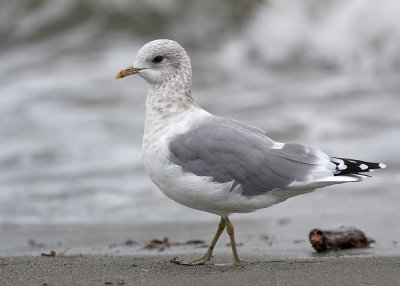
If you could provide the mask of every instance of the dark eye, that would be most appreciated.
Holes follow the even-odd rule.
[[[152,61],[152,62],[156,63],[160,63],[163,59],[164,58],[160,55],[156,56],[155,56]]]

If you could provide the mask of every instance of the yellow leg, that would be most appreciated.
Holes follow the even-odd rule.
[[[227,216],[224,218],[227,230],[227,232],[230,238],[231,245],[233,256],[233,265],[235,265],[235,266],[240,264],[240,259],[237,252],[235,239],[234,236],[234,228],[228,217]]]
[[[217,242],[226,226],[226,221],[222,216],[216,233],[215,234],[213,239],[207,251],[203,256],[191,261],[184,262],[172,261],[175,263],[185,265],[191,265],[189,266],[196,265],[201,265],[210,260],[214,249]]]

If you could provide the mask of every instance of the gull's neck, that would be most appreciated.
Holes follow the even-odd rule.
[[[169,125],[182,117],[189,111],[199,108],[194,102],[191,94],[190,81],[185,81],[178,78],[174,78],[161,84],[149,84],[146,106],[145,133],[155,132]]]

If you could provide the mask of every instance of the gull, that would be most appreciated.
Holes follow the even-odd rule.
[[[234,265],[238,265],[240,260],[236,247],[233,227],[228,215],[235,213],[247,213],[282,202],[291,197],[310,192],[318,188],[341,183],[361,181],[369,171],[387,167],[383,164],[329,156],[320,150],[298,143],[278,143],[269,138],[263,130],[232,119],[215,116],[204,110],[195,103],[191,94],[192,71],[190,58],[182,46],[173,40],[159,39],[147,43],[138,51],[133,65],[116,73],[116,79],[136,74],[147,80],[148,88],[145,112],[145,124],[142,148],[144,166],[153,183],[169,198],[187,207],[215,214],[221,217],[217,230],[211,243],[204,255],[194,260],[180,263],[186,265],[201,265],[210,260],[217,241],[226,227],[231,243]]]

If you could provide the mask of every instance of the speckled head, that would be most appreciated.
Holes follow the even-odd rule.
[[[190,87],[192,73],[190,59],[183,47],[174,41],[165,39],[160,39],[149,42],[142,47],[137,54],[133,66],[127,68],[117,73],[116,78],[122,78],[133,74],[137,74],[144,78],[149,84],[162,85],[170,81],[176,81],[183,82],[186,86]]]

